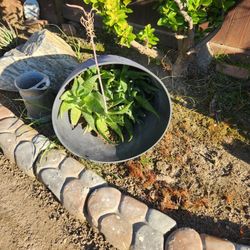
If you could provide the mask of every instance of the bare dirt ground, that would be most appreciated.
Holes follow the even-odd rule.
[[[0,250],[7,250],[53,250],[102,249],[113,249],[110,245],[105,242],[102,235],[90,228],[87,224],[74,220],[62,207],[55,199],[51,193],[42,185],[37,181],[24,175],[14,164],[11,164],[0,152],[0,242]]]

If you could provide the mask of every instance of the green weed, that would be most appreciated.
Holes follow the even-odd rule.
[[[0,23],[0,50],[6,50],[11,48],[15,46],[16,46],[17,42],[17,35],[16,31],[12,28],[10,24],[7,25],[7,26],[2,23]]]

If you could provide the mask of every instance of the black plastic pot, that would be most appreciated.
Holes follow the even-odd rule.
[[[59,117],[58,115],[61,103],[60,97],[65,91],[69,83],[77,76],[89,68],[95,67],[95,63],[93,59],[88,60],[79,66],[65,81],[57,95],[53,106],[52,117],[53,127],[58,138],[67,149],[76,155],[96,162],[107,163],[115,163],[125,161],[139,156],[151,148],[162,138],[168,127],[171,116],[171,106],[170,97],[167,90],[159,78],[150,71],[141,65],[133,61],[123,57],[112,55],[99,56],[98,61],[100,66],[107,65],[127,65],[137,70],[140,70],[147,73],[152,80],[152,84],[156,85],[159,89],[156,96],[155,96],[153,105],[160,117],[160,120],[154,115],[150,113],[147,114],[143,123],[134,126],[134,137],[130,142],[126,142],[115,145],[109,144],[99,137],[95,136],[90,133],[84,133],[81,124],[72,129],[68,114],[64,114],[63,118]]]
[[[50,88],[50,81],[48,76],[36,71],[30,71],[21,75],[15,79],[15,85],[24,101],[27,110],[27,114],[30,119],[35,120],[39,119],[42,123],[52,119],[51,118],[51,112],[53,104],[54,96]]]

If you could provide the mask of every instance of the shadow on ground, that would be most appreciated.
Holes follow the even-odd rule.
[[[170,211],[166,212],[169,216],[176,220],[178,227],[190,227],[196,230],[200,233],[203,233],[213,235],[213,236],[228,239],[239,244],[243,244],[250,245],[250,228],[246,225],[242,225],[235,223],[231,222],[228,220],[220,220],[216,221],[212,218],[207,216],[199,216],[195,215],[183,210],[178,210],[174,211]]]

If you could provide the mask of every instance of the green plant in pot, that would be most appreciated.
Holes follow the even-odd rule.
[[[72,128],[81,122],[85,132],[94,132],[98,134],[109,143],[118,143],[132,140],[133,136],[133,128],[136,123],[140,123],[149,111],[157,117],[159,117],[151,102],[154,98],[154,94],[158,91],[157,87],[152,85],[150,80],[148,74],[129,67],[124,65],[120,66],[101,66],[100,71],[104,93],[102,94],[98,80],[99,76],[96,68],[92,68],[85,71],[75,78],[60,98],[61,102],[60,111],[61,118],[65,112],[68,112]]]
[[[168,127],[171,116],[171,104],[170,97],[167,90],[161,80],[149,70],[141,65],[127,58],[114,55],[102,55],[97,58],[94,40],[95,35],[94,30],[94,16],[92,11],[87,12],[82,8],[83,14],[81,21],[86,30],[88,36],[92,45],[94,58],[80,64],[68,77],[63,84],[57,95],[53,105],[52,117],[53,127],[58,138],[67,149],[76,155],[95,162],[104,163],[112,163],[122,162],[137,157],[153,147],[164,135]]]

